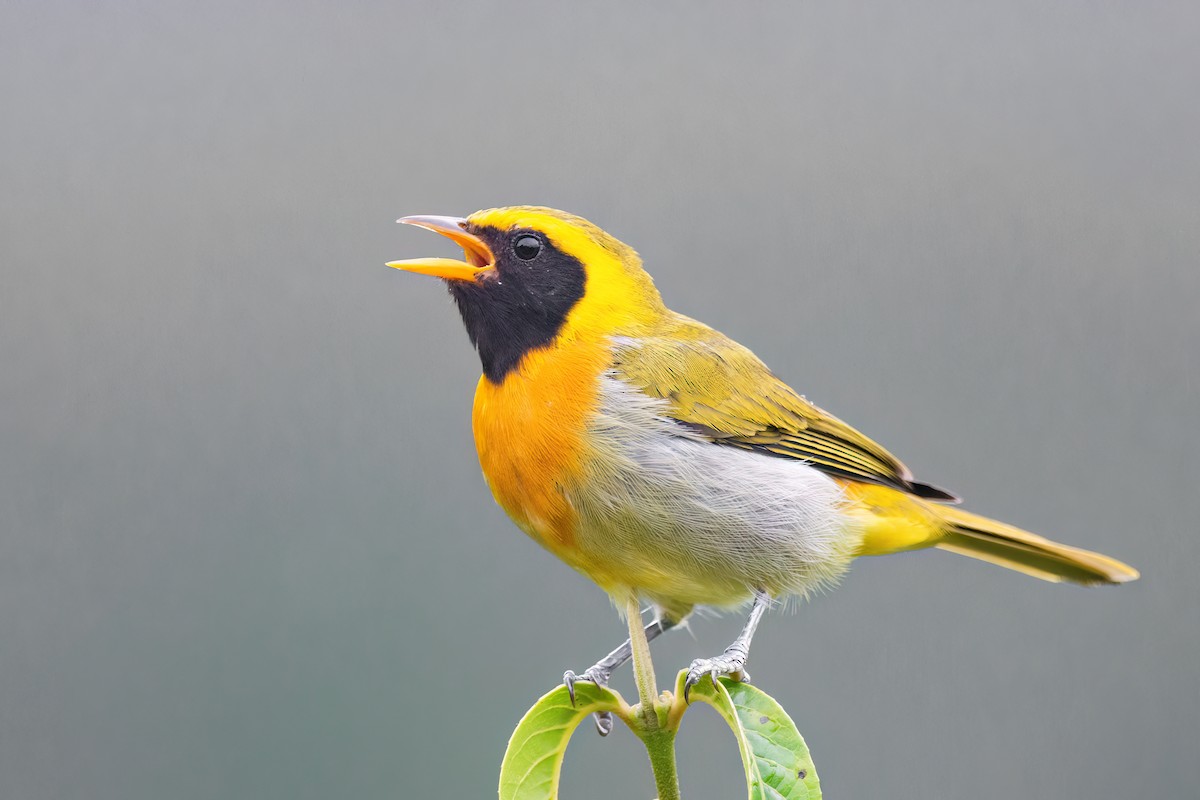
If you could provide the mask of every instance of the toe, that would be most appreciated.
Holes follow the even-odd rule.
[[[589,682],[601,687],[607,687],[610,674],[594,666],[587,669],[583,674],[579,675],[572,670],[567,670],[563,676],[563,682],[567,689],[573,707],[576,702],[575,684],[580,681]]]

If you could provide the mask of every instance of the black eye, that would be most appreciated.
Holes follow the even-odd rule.
[[[516,239],[513,245],[513,252],[522,260],[528,261],[534,259],[540,252],[542,248],[542,243],[536,236],[530,235],[522,235]]]

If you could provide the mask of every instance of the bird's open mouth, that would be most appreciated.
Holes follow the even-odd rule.
[[[407,216],[396,221],[400,223],[415,225],[439,233],[454,241],[464,249],[465,261],[443,258],[411,259],[389,262],[387,266],[407,271],[439,277],[448,280],[473,281],[494,267],[495,259],[490,249],[482,239],[466,230],[467,221],[462,218],[443,216]]]

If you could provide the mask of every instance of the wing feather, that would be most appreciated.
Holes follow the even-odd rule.
[[[672,417],[716,443],[762,452],[767,455],[803,460],[830,474],[888,486],[929,499],[957,502],[955,495],[932,486],[915,482],[908,468],[880,445],[802,397],[773,374],[752,352],[704,324],[676,314],[652,332],[640,337],[622,337],[615,343],[613,369],[617,376],[651,396],[669,400]]]

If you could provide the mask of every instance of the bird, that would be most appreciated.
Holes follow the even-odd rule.
[[[745,680],[750,645],[760,620],[769,607],[835,584],[855,558],[933,548],[950,551],[1048,581],[1088,585],[1125,583],[1139,577],[1137,570],[1113,558],[1067,545],[961,509],[954,493],[917,480],[905,465],[882,446],[806,399],[777,376],[750,350],[710,327],[668,308],[635,250],[582,217],[538,205],[481,209],[467,217],[407,216],[397,221],[441,234],[461,246],[465,259],[423,258],[387,262],[389,267],[444,280],[482,365],[472,407],[472,433],[485,480],[497,502],[521,531],[607,592],[619,609],[633,602],[650,604],[655,618],[644,628],[647,641],[680,624],[697,608],[728,610],[751,606],[746,626],[722,654],[694,660],[686,671],[685,694],[702,679],[726,675]],[[606,686],[614,670],[632,657],[628,640],[584,672],[563,674],[572,698],[578,679]],[[612,717],[601,713],[595,721],[602,736],[612,729]]]

